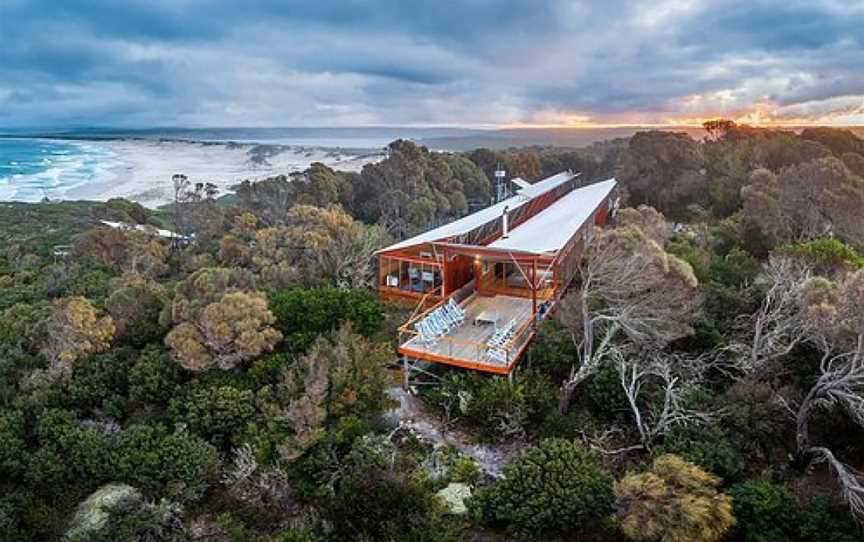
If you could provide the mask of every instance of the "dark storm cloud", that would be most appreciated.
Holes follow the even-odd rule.
[[[471,0],[423,2],[394,1],[276,1],[136,0],[126,1],[66,0],[62,2],[6,0],[0,4],[0,125],[42,125],[67,123],[249,125],[419,123],[462,124],[532,122],[567,114],[587,115],[598,121],[651,120],[742,110],[766,100],[780,107],[863,94],[864,9],[854,2],[786,0],[514,1]]]

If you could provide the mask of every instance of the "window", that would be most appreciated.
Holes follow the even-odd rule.
[[[440,286],[442,282],[441,268],[437,265],[403,260],[397,258],[381,257],[379,261],[379,286],[386,288],[395,288],[406,292],[423,293],[429,292]]]

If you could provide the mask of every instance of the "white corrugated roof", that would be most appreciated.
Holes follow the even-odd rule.
[[[539,253],[550,253],[561,249],[564,245],[592,215],[595,210],[611,192],[618,182],[613,178],[606,181],[596,183],[573,190],[544,210],[510,231],[508,238],[501,238],[490,244],[487,248]]]
[[[549,177],[520,190],[516,195],[447,224],[404,240],[382,249],[377,253],[396,250],[416,245],[445,239],[466,233],[494,219],[502,214],[505,207],[509,206],[511,211],[519,207],[528,201],[559,186],[578,175],[568,171],[559,173]]]

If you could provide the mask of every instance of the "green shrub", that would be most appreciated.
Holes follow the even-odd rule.
[[[134,346],[141,347],[151,342],[158,342],[167,331],[167,327],[160,322],[160,316],[165,306],[168,302],[168,297],[164,287],[152,281],[141,279],[120,279],[121,281],[104,303],[106,310],[112,317],[116,327],[115,338],[120,342]]]
[[[709,268],[712,257],[712,253],[704,247],[693,237],[686,235],[675,235],[670,241],[668,248],[669,253],[677,256],[691,265],[695,275],[701,284],[709,281]]]
[[[734,247],[724,256],[716,255],[712,258],[708,268],[705,282],[712,282],[732,287],[739,287],[751,280],[761,271],[761,262],[750,254],[738,247]]]
[[[533,435],[539,438],[563,438],[572,440],[580,438],[584,435],[592,435],[601,429],[601,424],[589,409],[585,408],[569,409],[566,413],[560,413],[557,409],[544,419],[542,423],[535,428],[531,428]]]
[[[24,474],[27,467],[29,452],[26,445],[26,433],[24,417],[22,411],[7,409],[0,409],[0,479],[12,479]]]
[[[282,370],[285,366],[295,362],[294,355],[282,352],[274,352],[263,356],[254,361],[244,375],[249,387],[256,390],[266,385],[276,383]]]
[[[92,356],[76,363],[68,388],[69,395],[74,404],[85,414],[98,413],[117,419],[123,419],[127,404],[129,371],[135,358],[134,351],[127,349],[115,349],[109,352]]]
[[[547,439],[510,463],[505,469],[505,478],[494,486],[480,490],[469,503],[473,514],[488,525],[502,527],[523,536],[570,534],[599,521],[611,512],[614,500],[613,489],[613,478],[602,466],[598,458],[578,443],[560,439]]]
[[[448,482],[464,483],[472,486],[477,484],[481,479],[483,474],[481,470],[473,459],[466,457],[462,457],[455,462],[449,469],[447,474]]]
[[[170,402],[169,413],[176,422],[186,424],[192,432],[217,445],[237,444],[240,434],[255,415],[254,395],[251,391],[238,389],[230,386],[194,386]]]
[[[175,395],[183,374],[179,366],[164,349],[154,344],[142,351],[130,369],[128,377],[129,398],[137,404],[164,404]]]
[[[782,408],[776,401],[776,392],[772,386],[764,382],[753,379],[742,379],[728,388],[721,398],[722,404],[727,405],[728,412],[724,419],[724,427],[728,428],[730,437],[734,438],[737,448],[750,457],[754,456],[760,459],[777,459],[782,462],[785,457],[783,443],[794,437],[785,418],[786,414]]]
[[[532,342],[528,354],[533,368],[548,375],[553,381],[558,382],[566,378],[578,357],[578,350],[574,344],[570,331],[553,318],[548,318],[540,324],[536,338]]]
[[[314,531],[306,529],[299,530],[295,529],[288,531],[279,533],[272,538],[272,542],[326,542],[327,540],[325,536]]]
[[[477,433],[478,437],[486,441],[500,441],[524,435],[528,431],[540,427],[549,416],[553,416],[557,411],[557,388],[543,375],[533,370],[520,374],[512,383],[504,377],[469,374],[454,371],[447,374],[441,386],[428,391],[426,400],[446,413],[449,409],[451,420],[457,420]]]
[[[170,434],[163,425],[151,425],[139,424],[131,426],[115,436],[112,462],[115,478],[145,490],[178,498],[190,498],[196,496],[211,483],[218,468],[218,455],[216,449],[205,441],[180,429]]]
[[[718,426],[698,426],[678,429],[664,438],[663,443],[654,450],[655,455],[675,454],[721,477],[727,482],[733,481],[741,475],[743,459],[737,448],[723,433]]]
[[[38,273],[30,271],[19,271],[14,273],[0,275],[0,311],[5,310],[19,304],[26,305],[37,303],[42,300],[42,293],[40,290],[42,286],[37,280],[41,277]]]
[[[607,420],[613,420],[629,412],[629,404],[621,384],[618,369],[612,364],[604,364],[585,384],[585,391],[590,402],[591,410],[597,416]]]
[[[797,530],[797,522],[798,504],[794,496],[783,486],[764,480],[752,480],[732,486],[728,491],[733,500],[733,512],[737,523],[729,535],[730,540],[745,542],[771,542],[792,539]]]
[[[305,351],[314,341],[317,336],[338,329],[344,322],[350,322],[354,331],[364,336],[368,336],[378,331],[384,322],[382,307],[371,293],[363,291],[343,290],[331,287],[305,289],[290,289],[277,292],[270,298],[269,307],[276,318],[275,327],[283,334],[285,347],[294,352]]]
[[[37,484],[53,487],[66,487],[71,488],[82,485],[85,490],[95,488],[108,474],[111,441],[108,436],[94,428],[82,425],[71,411],[58,409],[49,409],[42,412],[37,418],[35,432],[39,447],[33,454],[28,474]]]
[[[482,378],[465,397],[464,404],[468,406],[464,411],[464,421],[479,433],[484,440],[503,440],[523,435],[525,430],[525,425],[527,413],[521,388],[515,384],[511,384],[506,378],[494,376]]]
[[[14,305],[4,311],[0,311],[0,347],[13,348],[35,353],[46,334],[45,324],[52,311],[52,306],[47,300],[31,304],[22,303]]]
[[[800,243],[783,245],[775,249],[778,253],[802,257],[815,267],[820,274],[829,274],[838,270],[854,270],[864,267],[864,254],[839,239],[832,237],[828,237]]]
[[[111,290],[110,285],[111,280],[117,276],[117,272],[111,268],[87,259],[82,259],[65,271],[58,283],[53,286],[57,289],[55,297],[64,297],[81,296],[98,302],[102,301]]]
[[[365,471],[356,473],[344,482],[334,496],[325,503],[325,515],[332,527],[331,537],[335,540],[352,540],[368,542],[382,541],[393,542],[447,542],[461,540],[454,528],[443,518],[444,507],[435,494],[419,483],[387,473]]]
[[[853,520],[846,506],[834,504],[828,496],[821,495],[814,498],[802,507],[797,523],[800,539],[809,542],[860,542],[862,535],[861,529]]]
[[[45,502],[29,491],[18,489],[9,489],[0,485],[0,542],[20,542],[30,540],[36,541],[49,540],[53,531],[57,529],[64,518],[59,517],[55,510],[48,506]]]
[[[111,198],[105,204],[105,208],[104,212],[113,220],[136,224],[147,224],[150,216],[150,211],[137,202],[133,202],[122,198]]]

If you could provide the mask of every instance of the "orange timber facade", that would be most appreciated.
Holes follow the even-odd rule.
[[[583,250],[593,237],[595,227],[604,225],[617,206],[615,178],[580,187],[578,174],[563,172],[533,184],[524,183],[514,196],[450,223],[397,243],[378,252],[378,288],[381,299],[405,301],[416,305],[414,313],[400,328],[398,351],[406,367],[406,379],[412,363],[422,361],[444,364],[495,374],[511,375],[535,334],[537,323],[547,316],[576,274]]]

